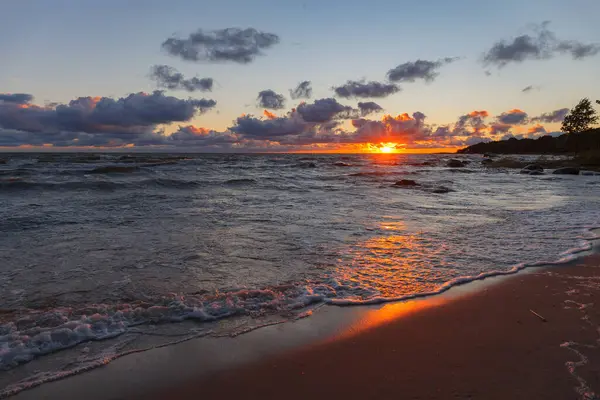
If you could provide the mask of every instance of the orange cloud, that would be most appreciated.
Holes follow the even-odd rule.
[[[189,132],[194,134],[197,135],[205,135],[209,134],[210,130],[206,128],[200,127],[196,127],[191,125],[186,127]]]
[[[263,113],[265,117],[266,117],[271,120],[276,119],[277,117],[276,115],[272,113],[265,109]]]
[[[488,111],[484,110],[479,110],[481,111],[473,111],[470,113],[469,114],[470,117],[479,117],[484,118],[489,116],[489,115]]]
[[[407,113],[404,113],[394,117],[388,114],[383,116],[382,118],[382,122],[402,121],[409,121],[414,119]]]
[[[528,133],[530,134],[541,133],[545,133],[546,131],[543,125],[539,124],[536,124],[528,129]]]
[[[524,112],[524,111],[514,108],[516,109],[513,109],[507,112],[507,113],[512,114],[518,114],[516,113],[523,114]]]

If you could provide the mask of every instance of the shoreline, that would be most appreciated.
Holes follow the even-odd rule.
[[[167,386],[158,392],[148,391],[129,398],[142,399],[192,399],[199,395],[214,398],[274,399],[283,396],[288,399],[323,398],[391,398],[430,399],[463,398],[502,399],[596,399],[600,390],[600,306],[594,306],[600,299],[600,255],[594,255],[577,261],[576,265],[553,268],[542,268],[529,274],[519,274],[478,291],[447,299],[438,298],[411,305],[399,303],[385,306],[365,318],[354,328],[350,327],[340,335],[278,355]]]
[[[588,265],[600,265],[600,255],[587,255],[567,265],[535,266],[522,269],[513,274],[488,277],[456,286],[440,294],[397,302],[355,307],[324,307],[309,318],[261,328],[234,338],[201,338],[163,348],[151,350],[117,359],[106,366],[78,375],[45,384],[19,393],[11,398],[20,399],[46,399],[80,397],[102,400],[109,399],[149,398],[165,389],[161,397],[176,390],[177,395],[170,398],[194,398],[190,391],[195,382],[201,381],[203,386],[224,376],[236,380],[248,374],[247,369],[263,368],[269,360],[285,358],[293,354],[307,355],[316,348],[326,352],[328,348],[360,338],[368,337],[388,326],[400,324],[460,302],[497,290],[514,281],[536,278],[552,272],[581,268],[580,263]],[[258,378],[270,381],[268,375]],[[351,353],[354,349],[345,349]]]

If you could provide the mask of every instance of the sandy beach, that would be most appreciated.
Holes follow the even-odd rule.
[[[135,398],[172,399],[219,398],[272,399],[278,398],[295,399],[317,398],[376,399],[593,399],[600,388],[600,356],[598,326],[600,315],[596,302],[600,293],[600,257],[592,257],[574,266],[552,268],[515,276],[478,292],[447,301],[438,301],[397,318],[385,319],[386,306],[380,311],[383,315],[331,340],[237,368],[220,372],[151,394],[144,393]]]
[[[425,299],[372,307],[326,307],[312,317],[289,324],[261,329],[236,338],[221,338],[211,344],[202,339],[126,357],[93,371],[22,392],[14,399],[53,399],[78,397],[92,399],[189,399],[206,398],[235,399],[303,399],[307,398],[386,399],[594,399],[600,388],[599,310],[596,305],[600,290],[600,256],[590,256],[569,266],[531,269],[509,277],[487,279],[456,288],[445,294]]]

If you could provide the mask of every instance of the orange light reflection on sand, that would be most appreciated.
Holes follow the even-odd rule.
[[[417,312],[434,307],[440,306],[447,303],[450,300],[444,296],[431,296],[431,297],[398,302],[387,303],[377,309],[367,311],[364,315],[355,322],[351,324],[341,332],[325,342],[331,342],[345,339],[389,323]]]

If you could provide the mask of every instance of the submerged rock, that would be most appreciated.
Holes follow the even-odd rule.
[[[454,168],[459,168],[464,167],[467,163],[457,159],[452,159],[448,161],[447,166],[447,167]]]
[[[394,186],[409,187],[420,186],[416,181],[407,179],[402,179],[394,184]]]
[[[564,168],[559,168],[554,171],[553,170],[553,174],[557,174],[574,175],[579,175],[580,171],[580,169],[576,167],[562,167]]]
[[[455,191],[451,189],[443,186],[439,186],[441,187],[437,187],[432,190],[432,193],[438,194],[442,194],[447,193]]]
[[[530,174],[535,171],[536,172],[542,172],[543,174],[544,168],[537,164],[530,164],[524,167],[523,167],[520,173],[525,174]]]

